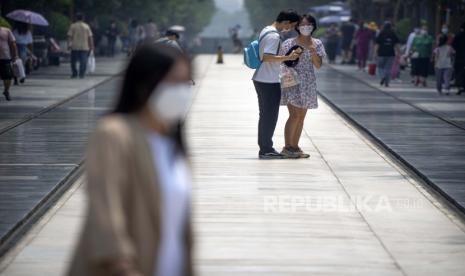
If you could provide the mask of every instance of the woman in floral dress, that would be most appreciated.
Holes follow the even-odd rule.
[[[298,145],[303,128],[305,116],[308,109],[314,109],[318,108],[316,78],[314,70],[314,66],[318,69],[321,67],[323,59],[326,55],[323,44],[320,39],[311,38],[317,27],[316,19],[312,16],[308,14],[302,16],[296,29],[300,36],[288,40],[284,42],[280,50],[282,55],[287,54],[293,47],[299,46],[303,49],[298,62],[291,70],[295,70],[299,85],[283,88],[282,91],[281,105],[287,105],[289,112],[289,117],[286,123],[285,130],[285,146],[281,154],[289,158],[307,158],[311,156],[303,152]],[[283,71],[288,70],[287,65],[283,64],[281,68]]]

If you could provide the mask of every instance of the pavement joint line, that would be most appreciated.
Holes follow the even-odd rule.
[[[455,206],[451,206],[451,203],[441,195],[434,189],[433,189],[420,177],[389,152],[381,145],[369,135],[359,130],[357,126],[352,123],[346,117],[339,113],[338,119],[340,120],[358,136],[363,142],[380,156],[384,160],[403,176],[403,178],[407,181],[417,190],[423,195],[425,199],[431,203],[453,223],[456,224],[465,234],[465,217]],[[338,115],[338,111],[328,104],[328,107]]]
[[[420,179],[422,183],[424,183],[423,187],[434,193],[438,195],[437,199],[446,204],[456,214],[459,219],[465,223],[465,210],[456,200],[451,197],[446,193],[439,187],[427,177],[393,150],[385,143],[360,123],[354,119],[347,113],[340,108],[325,96],[323,93],[319,92],[319,96],[334,110],[350,123],[356,127],[360,131],[368,136],[372,141],[380,146],[385,152],[389,153],[392,157],[400,162],[405,169]]]
[[[64,192],[60,198],[54,203],[50,207],[37,221],[25,235],[7,252],[0,258],[0,274],[4,272],[20,253],[25,248],[35,239],[42,230],[58,212],[66,203],[77,191],[84,183],[84,178],[82,175],[77,177],[68,190]]]
[[[374,85],[366,81],[334,67],[330,65],[329,64],[329,68],[337,72],[338,73],[350,78],[360,81],[363,84],[378,91],[399,101],[423,112],[443,121],[447,123],[463,130],[465,130],[465,127],[464,127],[449,119],[442,117],[439,113],[427,110],[414,104],[400,98],[394,95],[389,92],[385,91]]]
[[[110,77],[98,82],[90,87],[56,103],[46,107],[37,112],[27,115],[21,119],[1,129],[0,130],[0,135],[1,135],[31,120],[39,117],[72,100],[96,88],[96,87],[106,83],[120,76],[121,72],[118,73]]]
[[[357,205],[343,183],[327,160],[313,140],[305,128],[304,130],[305,136],[308,138],[320,156],[323,161],[337,181],[349,199],[352,204],[355,208],[354,208],[365,223],[370,231],[374,236],[377,240],[381,246],[389,256],[393,262],[394,266],[404,275],[407,276],[406,272],[403,269],[400,265],[397,260],[384,243],[381,238],[376,232],[358,207]]]
[[[45,195],[22,219],[15,224],[13,228],[0,239],[0,259],[24,237],[50,208],[55,204],[74,182],[82,175],[83,167],[83,158],[79,163],[75,165],[71,172],[55,185],[52,190]]]

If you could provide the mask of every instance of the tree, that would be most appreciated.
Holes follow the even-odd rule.
[[[279,12],[283,10],[290,9],[294,9],[300,13],[304,13],[312,6],[327,4],[333,1],[329,0],[315,0],[311,1],[293,0],[245,0],[245,5],[248,10],[250,18],[251,23],[254,28],[259,29],[266,25],[270,24],[276,17]]]

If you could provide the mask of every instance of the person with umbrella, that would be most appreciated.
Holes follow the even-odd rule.
[[[32,53],[33,37],[31,30],[31,25],[22,22],[18,22],[15,29],[12,31],[15,37],[19,55],[22,61],[26,68],[30,68],[29,63],[29,58]],[[19,81],[22,83],[26,80],[24,78]],[[17,80],[15,77],[15,84],[17,84]],[[28,73],[28,70],[25,71]]]
[[[14,36],[10,29],[4,27],[0,27],[0,77],[3,81],[4,85],[4,91],[3,93],[7,101],[11,101],[9,90],[11,85],[11,81],[13,78],[12,61],[18,60],[18,53],[16,45],[16,41]]]
[[[78,62],[80,63],[79,72],[79,77],[84,78],[87,66],[88,59],[90,52],[94,50],[93,34],[89,25],[84,22],[84,18],[83,14],[79,13],[76,16],[76,22],[71,25],[68,32],[68,47],[71,51],[71,64],[72,74],[71,78],[76,78],[78,75],[78,71],[76,67]]]

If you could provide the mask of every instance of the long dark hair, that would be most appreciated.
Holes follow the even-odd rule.
[[[113,113],[126,114],[134,114],[140,112],[146,105],[150,97],[156,90],[155,89],[170,71],[175,63],[179,61],[183,61],[190,66],[190,62],[189,58],[178,50],[171,46],[160,44],[155,44],[151,43],[140,46],[133,55],[126,70],[119,98]],[[179,151],[185,154],[186,151],[183,136],[183,123],[179,122],[177,126],[170,135],[176,141]]]

